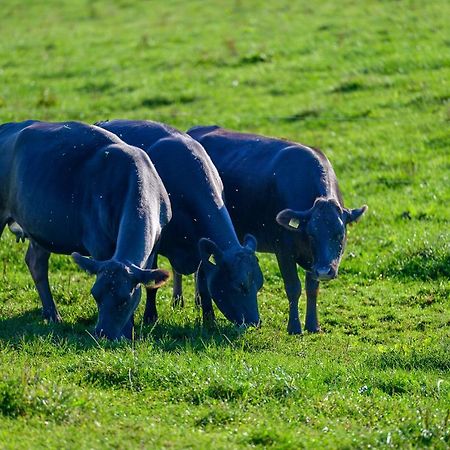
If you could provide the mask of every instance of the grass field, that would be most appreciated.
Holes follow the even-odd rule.
[[[138,326],[135,342],[99,343],[90,337],[97,311],[89,292],[93,280],[76,268],[68,257],[52,256],[51,285],[65,323],[52,326],[41,319],[39,300],[23,260],[26,247],[5,231],[0,243],[0,448],[309,448],[448,448],[450,444],[450,153],[449,148],[450,3],[444,0],[416,1],[224,1],[167,1],[3,0],[0,9],[0,122],[29,119],[94,121],[117,118],[145,118],[167,122],[184,130],[193,125],[215,123],[232,128],[288,138],[322,148],[335,166],[347,206],[358,207],[366,202],[371,209],[359,224],[349,229],[349,242],[338,280],[323,286],[318,304],[323,334],[286,335],[288,305],[274,257],[260,257],[266,282],[259,298],[263,328],[239,334],[221,318],[214,329],[203,329],[193,303],[193,280],[186,279],[188,307],[172,312],[170,284],[159,292],[160,322],[153,327]],[[138,323],[144,310],[141,303],[138,312]]]

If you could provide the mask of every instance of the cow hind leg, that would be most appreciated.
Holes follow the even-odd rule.
[[[158,288],[148,287],[146,289],[146,302],[143,320],[145,324],[151,324],[155,323],[158,319],[158,315],[156,305],[156,297]],[[157,269],[157,261],[158,259],[156,254],[152,264],[152,269]]]
[[[203,321],[204,325],[208,325],[214,323],[215,319],[215,315],[210,294],[207,286],[206,277],[203,271],[201,265],[196,274],[196,305],[200,304],[202,309]]]
[[[173,274],[173,291],[172,306],[175,308],[180,307],[184,307],[184,300],[182,288],[182,275],[178,273],[173,269],[172,268]]]
[[[43,310],[43,314],[44,318],[51,322],[61,322],[61,318],[58,312],[51,293],[48,278],[48,264],[50,253],[31,240],[30,242],[25,259],[25,261],[29,269],[37,290],[41,299]]]
[[[289,303],[289,317],[287,330],[289,334],[302,334],[301,324],[299,318],[298,304],[301,293],[301,285],[297,271],[297,265],[295,259],[289,254],[280,253],[276,255],[281,274],[284,282],[285,288]]]
[[[319,289],[319,281],[313,279],[311,273],[307,271],[306,276],[306,291],[307,301],[306,310],[305,327],[308,332],[319,332],[320,330],[318,319],[317,310],[317,300]]]

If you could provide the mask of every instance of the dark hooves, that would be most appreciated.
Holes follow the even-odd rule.
[[[312,333],[319,333],[322,331],[317,321],[315,320],[308,323],[308,321],[305,322],[305,328],[307,332]]]
[[[319,327],[316,327],[312,328],[306,328],[306,331],[310,332],[308,333],[313,333],[318,334],[316,333],[321,333],[323,332],[321,328]]]
[[[145,325],[154,325],[158,320],[158,316],[156,315],[153,315],[149,316],[144,316],[143,321]]]
[[[172,300],[172,307],[175,308],[183,308],[184,306],[184,299],[183,295],[176,295],[178,296],[174,296]]]
[[[301,335],[302,333],[302,331],[300,323],[295,323],[293,324],[289,324],[287,330],[288,334],[291,335]]]
[[[288,334],[292,334],[293,335],[298,334],[302,334],[302,327],[299,320],[290,320],[288,323]]]
[[[212,312],[204,314],[203,315],[203,325],[207,327],[210,327],[215,325],[215,315],[213,311]]]
[[[62,321],[62,319],[58,312],[46,313],[45,311],[43,314],[44,319],[48,321],[50,323],[61,323]]]

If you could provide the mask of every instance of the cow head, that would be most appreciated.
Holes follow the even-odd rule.
[[[286,209],[282,211],[277,215],[276,219],[278,223],[290,231],[297,233],[302,233],[307,239],[310,245],[312,260],[311,270],[313,277],[320,281],[331,280],[337,276],[339,263],[342,257],[346,242],[346,225],[357,221],[364,213],[367,209],[366,205],[360,208],[351,210],[341,207],[336,200],[327,198],[319,197],[308,211],[295,211],[290,209]]]
[[[73,258],[79,267],[96,276],[96,280],[91,290],[98,307],[98,319],[95,331],[97,335],[106,337],[110,339],[116,339],[124,336],[124,327],[130,320],[140,300],[140,284],[146,285],[153,284],[156,288],[163,284],[169,277],[168,272],[160,269],[150,270],[142,269],[133,264],[125,264],[115,260],[99,261],[73,253]]]
[[[250,235],[246,235],[244,239],[244,245],[223,251],[210,239],[201,239],[198,244],[202,262],[202,270],[204,271],[209,292],[217,306],[227,319],[238,325],[256,325],[260,322],[257,301],[257,294],[263,283],[263,276],[255,254],[256,246],[256,239]]]

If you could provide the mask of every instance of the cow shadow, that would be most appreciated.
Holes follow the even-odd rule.
[[[98,339],[93,336],[96,319],[96,313],[89,317],[83,318],[74,323],[65,322],[57,323],[50,323],[44,320],[40,308],[35,308],[7,318],[0,317],[0,342],[14,346],[50,340],[53,345],[57,346],[68,345],[81,352],[96,348],[111,349],[126,346],[133,346],[133,341],[124,340],[112,342],[104,339]],[[199,319],[180,324],[169,321],[159,321],[152,325],[145,325],[141,322],[135,324],[135,341],[141,343],[146,343],[165,352],[173,352],[185,349],[196,352],[202,352],[211,347],[226,347],[233,346],[235,341],[239,339],[243,332],[233,325],[222,322],[215,323],[205,327]]]
[[[141,332],[138,325],[136,328],[141,339],[152,342],[152,345],[165,352],[173,352],[188,349],[195,352],[203,352],[209,348],[214,347],[232,347],[244,332],[235,326],[221,321],[213,323],[209,325],[203,325],[202,321],[198,319],[181,324],[170,322],[160,321],[153,325],[149,325],[143,326]]]
[[[66,322],[58,323],[54,323],[45,321],[42,316],[41,308],[35,308],[10,317],[4,318],[0,317],[0,341],[15,346],[40,341],[40,342],[49,340],[55,345],[60,345],[64,342],[70,345],[74,345],[78,350],[87,350],[99,345],[88,333],[92,333],[95,322],[95,316],[87,319],[83,319],[74,324]]]

